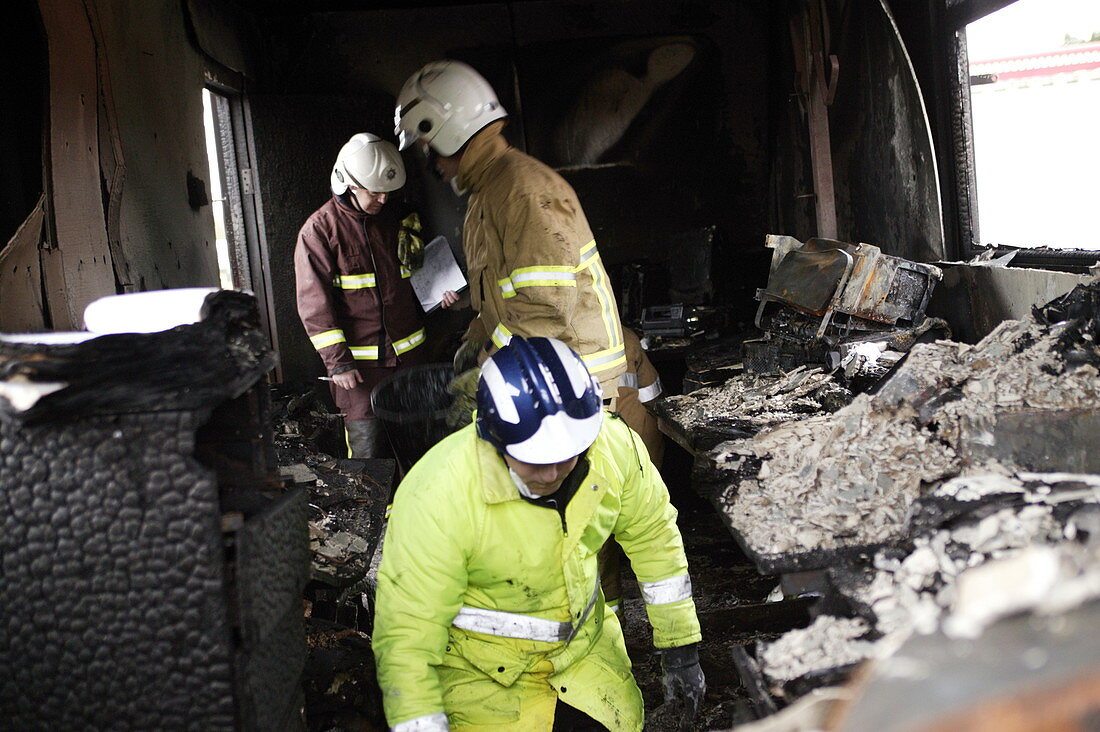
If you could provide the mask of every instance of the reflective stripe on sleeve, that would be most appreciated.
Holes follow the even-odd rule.
[[[492,333],[491,338],[492,342],[499,348],[501,348],[511,340],[513,334],[511,332],[503,323],[499,323]]]
[[[618,386],[627,388],[638,389],[638,378],[637,374],[629,372],[625,372],[619,376]]]
[[[405,279],[412,277],[412,270],[404,265],[400,265],[400,276]]]
[[[580,249],[580,264],[574,269],[578,273],[585,269],[589,269],[593,288],[601,307],[601,314],[604,324],[609,344],[614,347],[622,344],[622,333],[614,305],[614,299],[606,272],[602,264],[595,241],[591,241]]]
[[[319,333],[310,337],[311,342],[317,350],[342,342],[346,342],[345,333],[340,329],[334,329]]]
[[[646,603],[650,605],[662,605],[692,598],[692,592],[691,583],[689,575],[685,574],[654,582],[640,583],[640,588]]]
[[[378,346],[349,346],[349,349],[354,359],[359,360],[378,360],[379,356],[379,350]]]
[[[601,372],[618,366],[626,362],[625,348],[621,345],[619,346],[582,356],[582,358],[591,375],[596,375]]]
[[[442,712],[432,714],[404,721],[390,727],[391,732],[446,732],[450,729],[446,714]]]
[[[550,642],[564,641],[569,637],[572,627],[569,623],[554,621],[527,615],[463,606],[452,622],[454,626],[465,630],[503,637]]]
[[[371,273],[370,274],[348,275],[336,275],[333,280],[334,286],[342,289],[349,290],[369,288],[376,286],[376,281],[375,274]]]
[[[415,348],[424,342],[425,338],[425,333],[424,329],[420,329],[406,338],[395,341],[393,345],[395,352],[400,355],[409,351]]]
[[[662,392],[662,387],[659,377],[653,383],[648,386],[639,388],[638,393],[638,397],[641,402],[649,402],[659,397]]]
[[[513,270],[509,278],[514,288],[519,288],[537,286],[557,286],[576,287],[576,275],[575,268],[570,266],[560,266],[544,265],[520,268]]]
[[[501,290],[503,299],[507,299],[515,296],[515,288],[512,283],[510,278],[505,277],[497,281]]]

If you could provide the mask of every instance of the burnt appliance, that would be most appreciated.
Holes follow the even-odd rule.
[[[759,373],[786,371],[801,365],[822,365],[835,369],[862,345],[878,351],[904,352],[930,328],[945,333],[945,323],[925,317],[925,311],[936,283],[943,277],[940,269],[932,265],[914,262],[884,254],[877,246],[817,238],[802,242],[790,236],[768,235],[765,245],[774,251],[767,286],[757,291],[758,308],[754,322],[765,336],[744,342],[745,369]]]
[[[198,321],[158,332],[99,335],[89,333],[0,336],[0,557],[0,611],[5,627],[0,636],[0,704],[12,728],[295,729],[302,727],[300,676],[306,655],[300,594],[310,571],[305,498],[300,491],[285,489],[275,472],[264,375],[275,362],[251,296],[223,290],[206,296]]]

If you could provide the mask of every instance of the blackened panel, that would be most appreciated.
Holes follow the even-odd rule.
[[[904,47],[882,0],[851,0],[836,47],[840,68],[835,99],[829,109],[837,203],[838,237],[843,240],[878,245],[885,253],[921,262],[941,260],[944,242],[936,163],[923,101]]]
[[[0,636],[0,707],[10,728],[232,729],[234,721],[230,639],[226,608],[217,492],[210,473],[191,459],[194,418],[190,412],[163,412],[158,414],[90,417],[42,426],[19,426],[13,421],[0,421],[0,556],[0,616],[5,624]]]
[[[304,492],[297,490],[285,495],[260,514],[249,519],[238,534],[236,560],[238,601],[240,605],[243,641],[246,647],[254,647],[270,636],[289,609],[301,610],[300,596],[309,577],[310,557],[307,532],[306,499]]]

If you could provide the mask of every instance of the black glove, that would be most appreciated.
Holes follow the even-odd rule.
[[[661,655],[665,704],[676,708],[683,729],[689,728],[699,708],[706,690],[705,678],[700,665],[697,643],[664,650]]]

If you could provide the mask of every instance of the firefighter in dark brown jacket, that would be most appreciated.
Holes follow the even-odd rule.
[[[400,155],[393,145],[369,133],[358,133],[341,148],[329,180],[334,196],[306,221],[299,234],[294,256],[298,311],[306,331],[331,377],[333,398],[344,416],[350,456],[361,458],[378,456],[381,440],[369,397],[374,387],[394,370],[419,363],[425,351],[421,309],[409,281],[420,244],[418,218],[387,204],[388,195],[404,186],[406,175]]]

